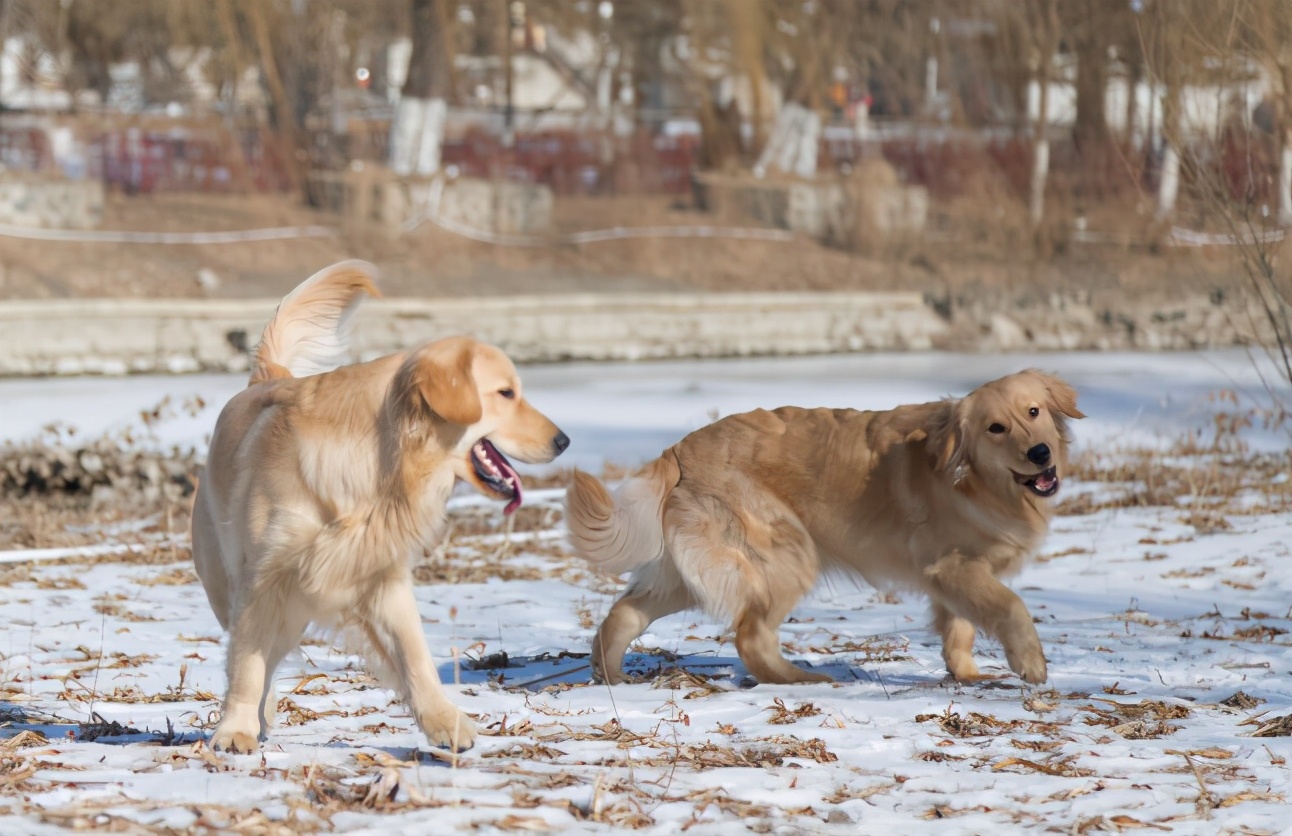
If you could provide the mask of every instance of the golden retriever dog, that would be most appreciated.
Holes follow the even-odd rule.
[[[593,668],[607,683],[623,682],[622,661],[628,645],[656,619],[695,606],[734,627],[737,653],[749,671],[763,683],[829,681],[829,676],[804,671],[783,658],[778,635],[780,624],[823,572],[850,570],[873,584],[919,589],[928,595],[949,673],[962,682],[980,676],[971,652],[977,628],[1002,641],[1009,667],[1030,684],[1047,680],[1046,659],[1027,607],[999,578],[1016,573],[1037,550],[1046,534],[1068,447],[1067,418],[1081,418],[1073,388],[1059,379],[1030,369],[986,384],[964,397],[882,411],[785,407],[730,416],[694,432],[610,493],[597,479],[577,471],[567,498],[567,521],[574,550],[593,565],[613,575],[633,569],[632,579],[598,630],[593,647]]]
[[[191,540],[196,567],[217,618],[229,632],[228,689],[211,743],[217,749],[248,753],[268,731],[277,706],[272,674],[310,625],[357,631],[368,648],[369,663],[392,680],[429,742],[459,750],[472,746],[474,724],[446,698],[428,649],[412,587],[411,562],[443,536],[447,500],[458,479],[506,502],[508,514],[522,503],[521,482],[506,456],[533,463],[550,462],[567,447],[570,439],[526,401],[513,363],[498,349],[461,336],[434,341],[408,352],[324,372],[344,357],[350,316],[363,296],[376,294],[372,265],[350,261],[321,270],[285,298],[264,333],[248,388],[231,399],[219,416],[194,502]]]

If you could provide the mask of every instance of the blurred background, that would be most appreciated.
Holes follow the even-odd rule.
[[[1126,299],[1175,299],[1186,289],[1208,300],[1281,286],[1273,252],[1292,213],[1292,7],[1278,0],[371,0],[0,0],[0,297],[137,296],[277,296],[329,260],[357,255],[378,261],[393,295],[473,295],[586,291],[917,290],[941,313],[1072,302],[1106,318]],[[183,234],[239,232],[216,243]]]

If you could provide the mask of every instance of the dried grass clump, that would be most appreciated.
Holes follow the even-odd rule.
[[[819,716],[822,712],[811,703],[801,703],[793,709],[788,708],[780,698],[773,698],[773,705],[766,710],[771,712],[772,716],[768,720],[769,724],[778,725],[792,724],[809,717]]]
[[[1231,708],[1241,710],[1245,710],[1254,708],[1267,701],[1265,699],[1251,696],[1240,690],[1229,697],[1219,701],[1219,704]]]
[[[166,502],[177,503],[191,495],[195,488],[195,473],[200,463],[196,451],[175,449],[160,451],[137,446],[135,438],[128,433],[106,435],[86,441],[76,439],[72,431],[50,426],[41,436],[26,442],[5,442],[0,448],[0,497],[13,498],[64,496],[97,505],[130,503],[150,507]]]
[[[1084,706],[1081,710],[1091,715],[1083,720],[1087,725],[1101,725],[1127,739],[1154,739],[1169,735],[1179,730],[1180,726],[1170,724],[1168,720],[1188,718],[1192,712],[1187,706],[1152,700],[1144,700],[1138,703],[1125,703],[1099,698],[1091,698],[1110,707],[1106,709],[1093,705]]]
[[[74,430],[53,424],[32,440],[0,443],[0,535],[0,547],[37,548],[101,543],[103,530],[118,522],[130,521],[129,531],[145,539],[147,533],[132,523],[150,519],[168,535],[187,530],[190,499],[202,459],[194,449],[163,448],[153,433],[154,425],[175,414],[177,408],[193,415],[204,406],[199,398],[176,408],[168,399],[140,414],[141,429],[109,433],[96,438],[80,439]]]
[[[1250,736],[1255,737],[1287,737],[1292,736],[1292,714],[1271,718],[1260,717],[1247,720],[1241,725],[1256,725],[1257,729]]]
[[[1003,720],[990,715],[977,712],[955,713],[950,706],[941,714],[920,714],[914,718],[916,722],[936,722],[945,734],[961,738],[985,736],[1019,731],[1048,733],[1055,728],[1053,724],[1030,720]]]

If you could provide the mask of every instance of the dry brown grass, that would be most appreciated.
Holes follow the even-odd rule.
[[[999,735],[1005,733],[1023,733],[1047,735],[1055,734],[1060,727],[1054,723],[1023,719],[1003,720],[991,715],[978,712],[957,713],[949,706],[942,714],[920,714],[915,717],[916,723],[935,722],[943,732],[954,737],[967,738]]]
[[[1187,706],[1150,700],[1144,700],[1138,703],[1123,703],[1101,698],[1091,698],[1097,702],[1105,704],[1107,708],[1094,705],[1084,706],[1081,710],[1089,715],[1082,721],[1089,725],[1107,726],[1111,731],[1128,740],[1155,739],[1175,733],[1180,727],[1166,721],[1190,717],[1191,711]]]
[[[1179,507],[1181,522],[1193,526],[1201,535],[1231,528],[1225,517],[1292,511],[1292,481],[1285,478],[1292,469],[1292,450],[1273,453],[1251,451],[1242,438],[1245,430],[1258,423],[1285,425],[1284,420],[1261,410],[1234,409],[1216,413],[1210,433],[1198,431],[1182,434],[1164,449],[1109,450],[1101,448],[1085,449],[1071,460],[1070,478],[1075,482],[1098,485],[1100,490],[1083,492],[1058,504],[1059,514],[1084,515],[1111,508]],[[1228,404],[1233,393],[1219,393],[1217,400]]]

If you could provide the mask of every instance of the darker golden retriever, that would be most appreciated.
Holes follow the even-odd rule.
[[[501,350],[464,337],[443,338],[406,353],[327,371],[345,352],[346,325],[360,298],[375,293],[371,265],[347,261],[317,273],[285,298],[264,333],[248,388],[234,397],[220,414],[194,502],[192,536],[195,565],[218,620],[229,631],[228,686],[221,719],[210,740],[214,748],[248,752],[267,732],[277,707],[272,674],[310,624],[341,629],[356,628],[366,643],[370,664],[391,678],[430,742],[463,750],[474,741],[474,725],[444,694],[425,639],[412,586],[411,563],[443,535],[447,499],[458,479],[508,503],[507,512],[521,504],[521,481],[503,453],[526,462],[549,462],[567,448],[569,438],[525,400],[515,368]]]
[[[593,647],[594,669],[609,683],[623,680],[622,659],[628,645],[656,619],[695,606],[733,626],[738,655],[755,678],[768,683],[829,680],[829,676],[806,672],[782,657],[778,627],[825,570],[850,570],[873,584],[916,588],[929,595],[949,674],[962,681],[980,675],[971,655],[976,627],[1002,641],[1009,667],[1031,684],[1048,678],[1045,656],[1027,607],[999,578],[1016,573],[1043,542],[1066,461],[1068,418],[1081,418],[1074,390],[1059,378],[1027,370],[986,384],[964,397],[882,411],[785,408],[729,416],[689,435],[611,493],[597,479],[577,471],[566,501],[570,538],[575,551],[605,572],[634,571],[630,583],[599,629]]]

